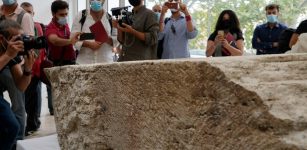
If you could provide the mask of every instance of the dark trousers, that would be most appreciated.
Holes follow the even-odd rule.
[[[17,137],[20,127],[18,122],[15,116],[10,107],[9,103],[4,100],[2,96],[0,96],[0,150],[11,150],[13,145],[16,144]]]
[[[52,95],[51,91],[51,87],[47,85],[46,85],[48,97],[48,106],[50,114],[53,114],[54,109],[53,108]]]
[[[31,81],[29,86],[28,87],[25,92],[25,104],[27,116],[26,132],[31,131],[35,131],[38,129],[39,129],[41,123],[39,119],[41,111],[41,100],[42,102],[41,95],[41,84],[40,79],[34,76]]]

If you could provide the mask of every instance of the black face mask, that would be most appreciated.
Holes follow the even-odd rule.
[[[139,6],[141,4],[141,0],[129,0],[129,2],[132,6],[136,7],[134,6]]]
[[[231,25],[231,21],[229,20],[223,20],[222,23],[223,29],[230,29]]]

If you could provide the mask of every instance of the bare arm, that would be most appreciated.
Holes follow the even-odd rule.
[[[295,33],[294,33],[291,38],[290,43],[289,41],[289,46],[291,49],[293,45],[295,45],[298,40],[299,34]]]
[[[165,25],[164,21],[165,19],[165,15],[169,8],[167,6],[163,5],[162,8],[161,17],[160,15],[159,24],[159,32],[163,32],[164,30]]]
[[[123,34],[123,32],[132,34],[133,35],[142,41],[145,41],[145,33],[141,32],[138,31],[134,29],[130,26],[124,23],[123,24],[124,27],[122,27],[118,26],[119,32],[121,29],[121,33],[118,33],[118,35]],[[122,37],[123,35],[121,35],[121,39],[117,39],[120,41],[122,39],[123,41],[123,37]]]
[[[186,17],[191,17],[186,5],[182,3],[180,3],[180,10],[184,13]],[[192,21],[190,20],[188,21],[187,22],[187,28],[188,32],[190,32],[194,31],[194,27]]]
[[[2,53],[4,54],[0,56],[0,70],[2,70],[9,62],[11,60],[15,57],[17,56],[18,52],[23,51],[24,46],[22,41],[15,41],[17,37],[13,37],[8,43],[7,49],[6,49],[5,53]]]
[[[16,85],[18,89],[24,92],[30,83],[31,79],[31,75],[29,76],[25,76],[23,73],[21,64],[18,64],[16,65],[11,68],[11,72],[14,79]]]
[[[0,60],[0,70],[2,70],[6,65],[6,64],[10,63],[9,62],[12,58],[5,54],[3,55],[1,55]]]
[[[48,37],[49,43],[50,41],[53,45],[60,46],[66,46],[71,44],[75,44],[78,40],[78,35],[79,37],[80,33],[75,33],[70,39],[66,39],[58,37],[56,34],[52,34],[48,36]]]
[[[18,89],[24,92],[27,88],[31,81],[32,74],[27,75],[23,72],[31,72],[33,64],[34,64],[35,58],[35,54],[33,50],[32,50],[28,52],[28,56],[25,56],[24,67],[23,71],[22,68],[21,63],[16,65],[11,68],[11,72],[13,77],[15,81],[15,83]]]
[[[207,42],[206,56],[208,57],[212,56],[215,51],[216,47],[215,42],[210,40]]]
[[[244,42],[241,38],[240,40],[237,40],[236,43],[237,48],[234,47],[229,44],[227,40],[225,40],[222,42],[225,49],[226,48],[231,54],[231,56],[242,56],[243,54],[244,46]]]

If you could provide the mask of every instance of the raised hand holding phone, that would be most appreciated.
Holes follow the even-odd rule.
[[[177,3],[166,2],[165,5],[166,6],[170,9],[174,9],[178,10],[179,6],[179,4]]]

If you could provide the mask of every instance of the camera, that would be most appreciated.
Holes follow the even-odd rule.
[[[119,7],[113,8],[111,9],[112,15],[113,16],[117,17],[115,18],[118,19],[118,22],[121,27],[125,27],[121,24],[124,23],[128,25],[132,25],[133,23],[132,16],[133,18],[133,13],[128,11],[128,8],[131,6],[127,6],[123,7]]]
[[[23,35],[19,36],[16,40],[17,41],[23,41],[24,45],[24,51],[17,54],[20,55],[28,55],[28,51],[32,49],[34,49],[38,50],[44,48],[46,48],[47,42],[46,43],[46,38],[44,36],[38,37],[36,37],[28,35]]]

